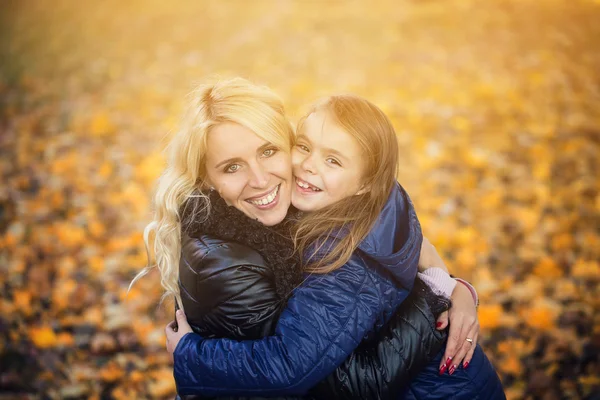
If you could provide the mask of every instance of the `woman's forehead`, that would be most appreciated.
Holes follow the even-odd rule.
[[[254,156],[257,150],[270,143],[256,134],[251,130],[239,124],[227,122],[220,124],[215,127],[208,133],[207,142],[207,159],[215,161],[221,158],[234,158],[232,157],[243,158],[247,155]]]

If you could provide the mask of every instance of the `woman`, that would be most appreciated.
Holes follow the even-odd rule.
[[[215,117],[216,123],[212,126],[204,126],[205,131],[210,131],[212,135],[202,136],[207,148],[212,149],[204,163],[199,162],[197,152],[187,151],[187,165],[180,163],[180,170],[173,168],[170,172],[174,174],[168,182],[170,187],[163,191],[163,195],[172,193],[173,181],[178,188],[183,187],[177,177],[192,175],[191,183],[187,189],[192,189],[197,186],[209,182],[218,182],[217,189],[222,196],[217,196],[214,192],[209,201],[200,204],[213,206],[220,199],[235,207],[228,207],[242,212],[235,218],[249,216],[267,224],[275,224],[283,219],[287,211],[286,192],[292,182],[291,175],[283,168],[277,167],[283,165],[275,156],[285,154],[286,143],[278,144],[276,136],[265,140],[254,133],[259,131],[264,137],[272,128],[273,118],[263,118],[264,126],[252,126],[249,122],[254,122],[258,120],[246,119],[242,116],[226,122]],[[340,351],[328,349],[325,353],[336,360],[325,360],[324,365],[317,366],[318,373],[311,372],[308,379],[304,375],[300,381],[283,388],[277,388],[270,393],[293,394],[303,394],[331,371],[331,366],[337,367],[367,332],[373,332],[386,321],[394,310],[407,295],[408,290],[395,288],[393,282],[394,277],[397,284],[410,288],[415,275],[411,270],[411,263],[415,268],[420,248],[420,232],[409,200],[401,189],[396,188],[394,192],[392,202],[388,201],[383,209],[382,216],[391,216],[393,221],[397,220],[401,222],[414,221],[408,228],[401,223],[395,224],[382,224],[384,229],[375,225],[363,242],[369,244],[369,238],[381,241],[386,229],[393,229],[386,234],[392,237],[391,248],[395,246],[399,236],[401,244],[400,250],[392,255],[400,259],[408,258],[408,263],[404,263],[404,269],[398,270],[391,268],[386,269],[386,263],[381,260],[368,260],[358,259],[351,260],[350,264],[367,264],[368,269],[363,265],[350,265],[342,272],[323,275],[321,280],[330,285],[333,293],[340,294],[340,287],[347,289],[346,299],[355,306],[347,316],[357,326],[344,328],[350,328],[351,334],[339,343]],[[250,150],[248,157],[232,157],[221,160],[218,154],[214,157],[219,161],[214,165],[210,160],[212,152],[217,149],[226,149],[234,145],[236,139],[246,135],[246,139],[239,151],[241,155],[246,147]],[[323,296],[323,289],[328,289],[317,279],[312,279],[311,283],[297,290],[286,311],[298,307],[300,303],[293,301],[302,289],[305,300],[311,296],[318,298]],[[203,243],[205,252],[201,255],[206,258],[211,251],[220,251],[228,246],[228,256],[244,254],[240,259],[247,267],[248,248],[238,248],[230,243],[213,243],[214,245]],[[215,92],[211,89],[202,94],[198,113],[211,114],[216,110],[209,106],[218,101],[223,92]],[[287,351],[296,345],[306,344],[295,349],[295,356],[302,360],[304,350],[312,345],[311,339],[316,339],[316,347],[318,347],[322,338],[297,337],[287,343]],[[267,391],[266,387],[273,382],[261,382],[258,387],[247,386],[242,389],[231,388],[230,393],[258,393]],[[285,281],[292,277],[279,274],[274,284],[276,291],[285,298]],[[267,113],[284,115],[277,104],[266,102],[263,111]],[[178,198],[174,196],[164,196],[169,200],[175,201],[173,205],[181,204],[194,191],[191,190]],[[237,181],[233,177],[238,170],[243,169],[249,171],[244,182]],[[266,261],[255,257],[255,261],[249,270],[267,272],[267,268],[256,268],[259,263]],[[279,312],[267,307],[266,313],[259,312],[258,315],[267,316],[267,321]],[[188,136],[186,143],[179,143],[184,149],[199,149],[203,146],[193,146]],[[202,392],[208,394],[223,394],[222,389],[214,390],[203,387]],[[335,305],[329,310],[337,310],[343,314],[348,312],[342,305],[336,309]],[[377,303],[383,299],[389,301],[389,305],[383,308]],[[317,327],[316,331],[323,333],[326,337],[330,330]],[[360,279],[369,280],[369,285],[356,285]],[[363,252],[377,259],[378,255],[362,249]],[[278,372],[263,364],[269,370],[267,375]],[[337,315],[331,318],[320,321],[336,321]],[[389,190],[383,190],[385,203]],[[291,365],[278,365],[283,371]],[[213,140],[223,140],[223,143],[209,143]],[[342,275],[349,273],[356,275],[349,278]],[[340,286],[336,284],[344,279],[348,280]],[[401,265],[403,262],[395,262],[388,265]],[[236,96],[229,99],[234,105]],[[183,392],[192,389],[179,387]],[[176,374],[177,376],[178,361],[176,355]],[[236,234],[231,232],[230,238],[235,238]],[[256,240],[258,246],[266,244]],[[231,327],[239,327],[238,323],[233,323]],[[335,332],[343,333],[345,329],[339,329]],[[170,272],[163,267],[160,272]],[[407,213],[414,216],[406,219]],[[285,233],[286,226],[280,228]],[[157,260],[160,266],[159,256],[157,252]],[[286,336],[280,331],[278,336]],[[271,329],[265,329],[260,335]],[[252,144],[253,135],[256,143]],[[314,292],[317,287],[322,290]],[[285,320],[289,315],[280,318]],[[282,233],[274,230],[274,234]],[[190,270],[198,271],[190,266]],[[359,325],[361,329],[353,329]],[[269,362],[276,358],[268,358]],[[197,362],[189,359],[189,363]],[[289,335],[293,336],[292,328]],[[310,368],[316,370],[309,363]],[[282,325],[281,319],[278,328]],[[358,306],[365,308],[359,310]],[[248,129],[249,124],[252,130]]]

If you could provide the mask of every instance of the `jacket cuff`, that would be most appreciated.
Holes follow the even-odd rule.
[[[477,292],[473,285],[472,285],[467,281],[460,278],[453,278],[457,281],[465,285],[469,290],[470,291],[476,306],[476,308],[479,304],[479,300]]]
[[[432,267],[427,269],[423,272],[419,272],[418,276],[434,293],[449,300],[457,283],[457,281],[451,277],[448,273],[441,268],[437,267]]]

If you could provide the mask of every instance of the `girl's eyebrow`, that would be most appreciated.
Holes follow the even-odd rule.
[[[310,144],[311,144],[311,142],[308,137],[304,134],[299,134],[296,139],[297,140],[298,140],[302,139],[306,141]]]
[[[335,149],[329,148],[324,148],[323,151],[324,153],[328,153],[333,154],[344,160],[348,161],[348,159],[344,154],[339,151]]]
[[[337,150],[332,148],[323,148],[322,151],[324,153],[329,153],[337,156],[345,161],[348,161],[348,159],[344,154]],[[305,135],[301,134],[297,136],[297,141],[301,139],[311,144],[311,142],[309,138]]]

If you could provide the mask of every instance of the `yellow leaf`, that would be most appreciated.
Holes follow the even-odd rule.
[[[90,132],[93,136],[100,137],[106,136],[114,132],[115,128],[106,112],[100,112],[93,116],[90,122]]]
[[[571,273],[572,276],[578,278],[596,280],[596,281],[600,279],[600,267],[597,261],[586,261],[579,259],[572,268]]]

